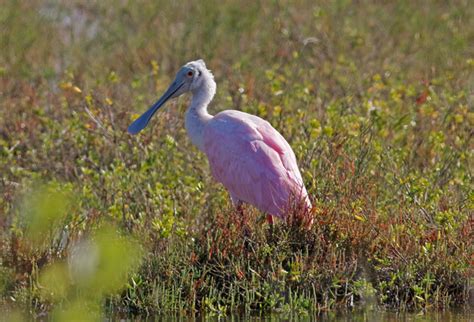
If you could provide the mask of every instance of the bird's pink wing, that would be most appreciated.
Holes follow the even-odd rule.
[[[206,126],[204,133],[204,150],[208,157],[212,173],[215,179],[220,182],[228,189],[232,196],[255,206],[261,210],[277,216],[284,216],[286,207],[291,198],[301,198],[310,206],[306,191],[297,165],[295,156],[291,148],[284,138],[266,121],[253,115],[237,111],[224,111],[215,116]]]

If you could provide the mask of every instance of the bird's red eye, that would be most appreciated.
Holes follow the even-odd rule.
[[[187,75],[188,77],[192,77],[193,76],[193,72],[192,71],[188,71]]]

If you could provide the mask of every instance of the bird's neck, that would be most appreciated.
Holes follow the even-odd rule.
[[[208,113],[207,108],[208,105],[211,101],[215,93],[216,85],[213,79],[209,79],[198,88],[192,92],[193,94],[191,103],[186,113],[185,121],[185,125],[188,135],[195,146],[203,152],[203,134],[205,126],[207,123],[213,116]]]

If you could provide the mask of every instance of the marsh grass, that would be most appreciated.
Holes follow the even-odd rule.
[[[469,1],[416,3],[405,1],[386,3],[338,1],[333,3],[228,1],[220,3],[209,1],[181,3],[187,10],[165,1],[76,3],[32,1],[5,1],[0,14],[0,99],[0,264],[1,305],[16,318],[21,311],[39,317],[48,314],[63,320],[89,312],[113,314],[216,314],[270,312],[293,312],[311,314],[357,307],[371,287],[380,306],[400,310],[440,309],[466,303],[472,275],[473,246],[472,149],[474,66],[474,13]],[[314,206],[314,225],[308,231],[296,209],[290,212],[288,222],[279,221],[271,229],[256,210],[246,206],[243,217],[233,209],[223,188],[212,180],[205,157],[190,145],[182,124],[187,98],[169,103],[146,131],[134,138],[124,131],[130,122],[163,92],[179,65],[203,57],[216,76],[218,91],[210,112],[232,107],[264,117],[286,137],[294,149]],[[86,288],[111,266],[83,267],[72,260],[82,248],[88,250],[82,258],[125,268],[96,288],[98,297],[90,296]],[[80,283],[73,279],[75,267],[88,272]],[[107,249],[107,239],[123,247]]]

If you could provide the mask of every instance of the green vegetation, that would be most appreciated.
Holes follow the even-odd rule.
[[[100,314],[207,314],[289,312],[313,314],[358,306],[369,289],[383,307],[401,310],[421,310],[445,308],[466,303],[473,272],[474,238],[472,173],[474,113],[474,6],[468,1],[376,2],[252,1],[140,1],[57,2],[5,0],[0,11],[0,265],[0,308],[14,319],[26,314],[38,317],[47,314],[59,320],[86,314],[94,320]],[[215,74],[219,90],[209,110],[239,109],[265,118],[287,138],[296,154],[315,209],[315,226],[307,232],[290,213],[288,222],[277,222],[272,230],[254,208],[247,207],[243,218],[233,210],[225,190],[211,178],[205,156],[190,144],[182,122],[188,98],[170,102],[138,137],[126,134],[127,125],[162,93],[182,63],[202,57]]]

